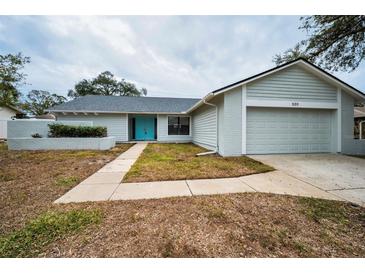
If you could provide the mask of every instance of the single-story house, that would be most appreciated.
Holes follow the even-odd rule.
[[[361,107],[355,107],[354,110],[354,121],[355,125],[354,134],[356,139],[365,139],[365,106]]]
[[[108,134],[116,137],[119,142],[146,140],[153,140],[159,142],[192,142],[219,153],[223,156],[235,156],[244,154],[307,153],[327,152],[336,153],[365,153],[365,141],[354,140],[354,105],[365,102],[365,94],[309,62],[301,58],[213,91],[201,99],[141,97],[87,96],[56,106],[49,110],[56,116],[58,121],[82,120],[93,121],[93,125],[102,125],[108,127]]]
[[[8,105],[0,104],[0,139],[6,139],[7,137],[7,121],[15,118],[17,115],[18,114],[22,113],[21,111],[14,106],[10,105]]]

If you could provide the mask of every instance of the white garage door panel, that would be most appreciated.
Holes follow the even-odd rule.
[[[247,154],[254,154],[283,153],[301,153],[324,152],[331,152],[331,111],[327,110],[299,109],[267,108],[248,108],[247,115]]]

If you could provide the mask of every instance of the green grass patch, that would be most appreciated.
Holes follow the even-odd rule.
[[[237,177],[256,173],[260,173],[274,170],[273,168],[262,163],[245,156],[237,157],[222,157],[218,155],[203,156],[197,157],[196,154],[207,151],[203,148],[190,143],[186,144],[149,144],[141,155],[123,179],[124,182],[140,182],[151,181],[174,180],[214,178]]]
[[[7,144],[4,142],[0,142],[0,151],[7,151],[8,149]]]
[[[31,221],[22,228],[8,235],[0,237],[0,257],[33,257],[42,252],[47,245],[72,233],[79,231],[92,224],[96,224],[100,222],[102,217],[101,212],[97,210],[70,210],[72,211],[60,212],[56,211],[44,213],[35,219]]]
[[[308,245],[305,243],[298,241],[294,241],[293,245],[295,249],[299,252],[300,256],[303,256],[310,257],[312,250],[312,248]]]
[[[311,219],[317,222],[320,222],[325,219],[333,221],[340,224],[344,224],[348,223],[348,220],[345,207],[343,203],[340,203],[335,201],[325,200],[313,198],[301,197],[299,200],[299,202],[303,208],[304,213]]]
[[[10,172],[4,170],[0,170],[0,181],[5,182],[13,180],[17,177],[16,176]]]
[[[67,177],[65,177],[61,176],[63,177],[58,177],[56,180],[56,184],[60,186],[72,186],[78,183],[80,179],[77,177],[73,176]]]

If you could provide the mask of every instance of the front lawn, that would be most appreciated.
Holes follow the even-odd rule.
[[[272,167],[263,164],[248,157],[243,156],[239,157],[228,157],[224,158],[217,155],[203,156],[197,157],[196,154],[207,151],[205,149],[193,144],[149,144],[142,154],[123,179],[123,182],[136,182],[159,181],[170,180],[193,179],[214,178],[237,177],[257,173],[272,171]]]
[[[127,144],[119,145],[108,151],[93,151],[89,150],[77,151],[8,151],[5,143],[0,143],[0,235],[6,233],[24,225],[29,218],[35,217],[40,213],[46,211],[54,201],[73,187],[132,146],[132,144]]]
[[[361,257],[365,257],[365,209],[361,207],[354,207],[347,203],[289,196],[258,193],[248,193],[132,201],[96,202],[60,205],[52,203],[70,188],[127,149],[130,145],[121,145],[110,151],[37,151],[31,152],[7,151],[5,146],[0,146],[0,257]]]
[[[187,197],[133,201],[123,201],[69,205],[65,207],[96,209],[103,212],[103,218],[96,228],[92,226],[49,245],[41,256],[54,257],[356,257],[363,258],[365,254],[364,227],[365,209],[340,202],[290,196],[255,193]]]

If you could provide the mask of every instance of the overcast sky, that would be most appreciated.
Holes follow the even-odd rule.
[[[32,89],[42,89],[64,95],[81,79],[94,77],[102,71],[109,70],[117,77],[133,82],[140,88],[145,87],[148,91],[148,96],[179,97],[202,97],[210,91],[273,67],[272,59],[275,54],[286,50],[305,37],[305,32],[298,30],[299,17],[295,16],[129,16],[109,17],[85,16],[79,17],[37,16],[0,16],[0,54],[21,52],[25,55],[31,57],[31,63],[26,66],[27,79],[28,85],[21,88],[24,93]],[[335,73],[338,77],[361,90],[365,90],[365,66],[363,65],[353,73]]]

